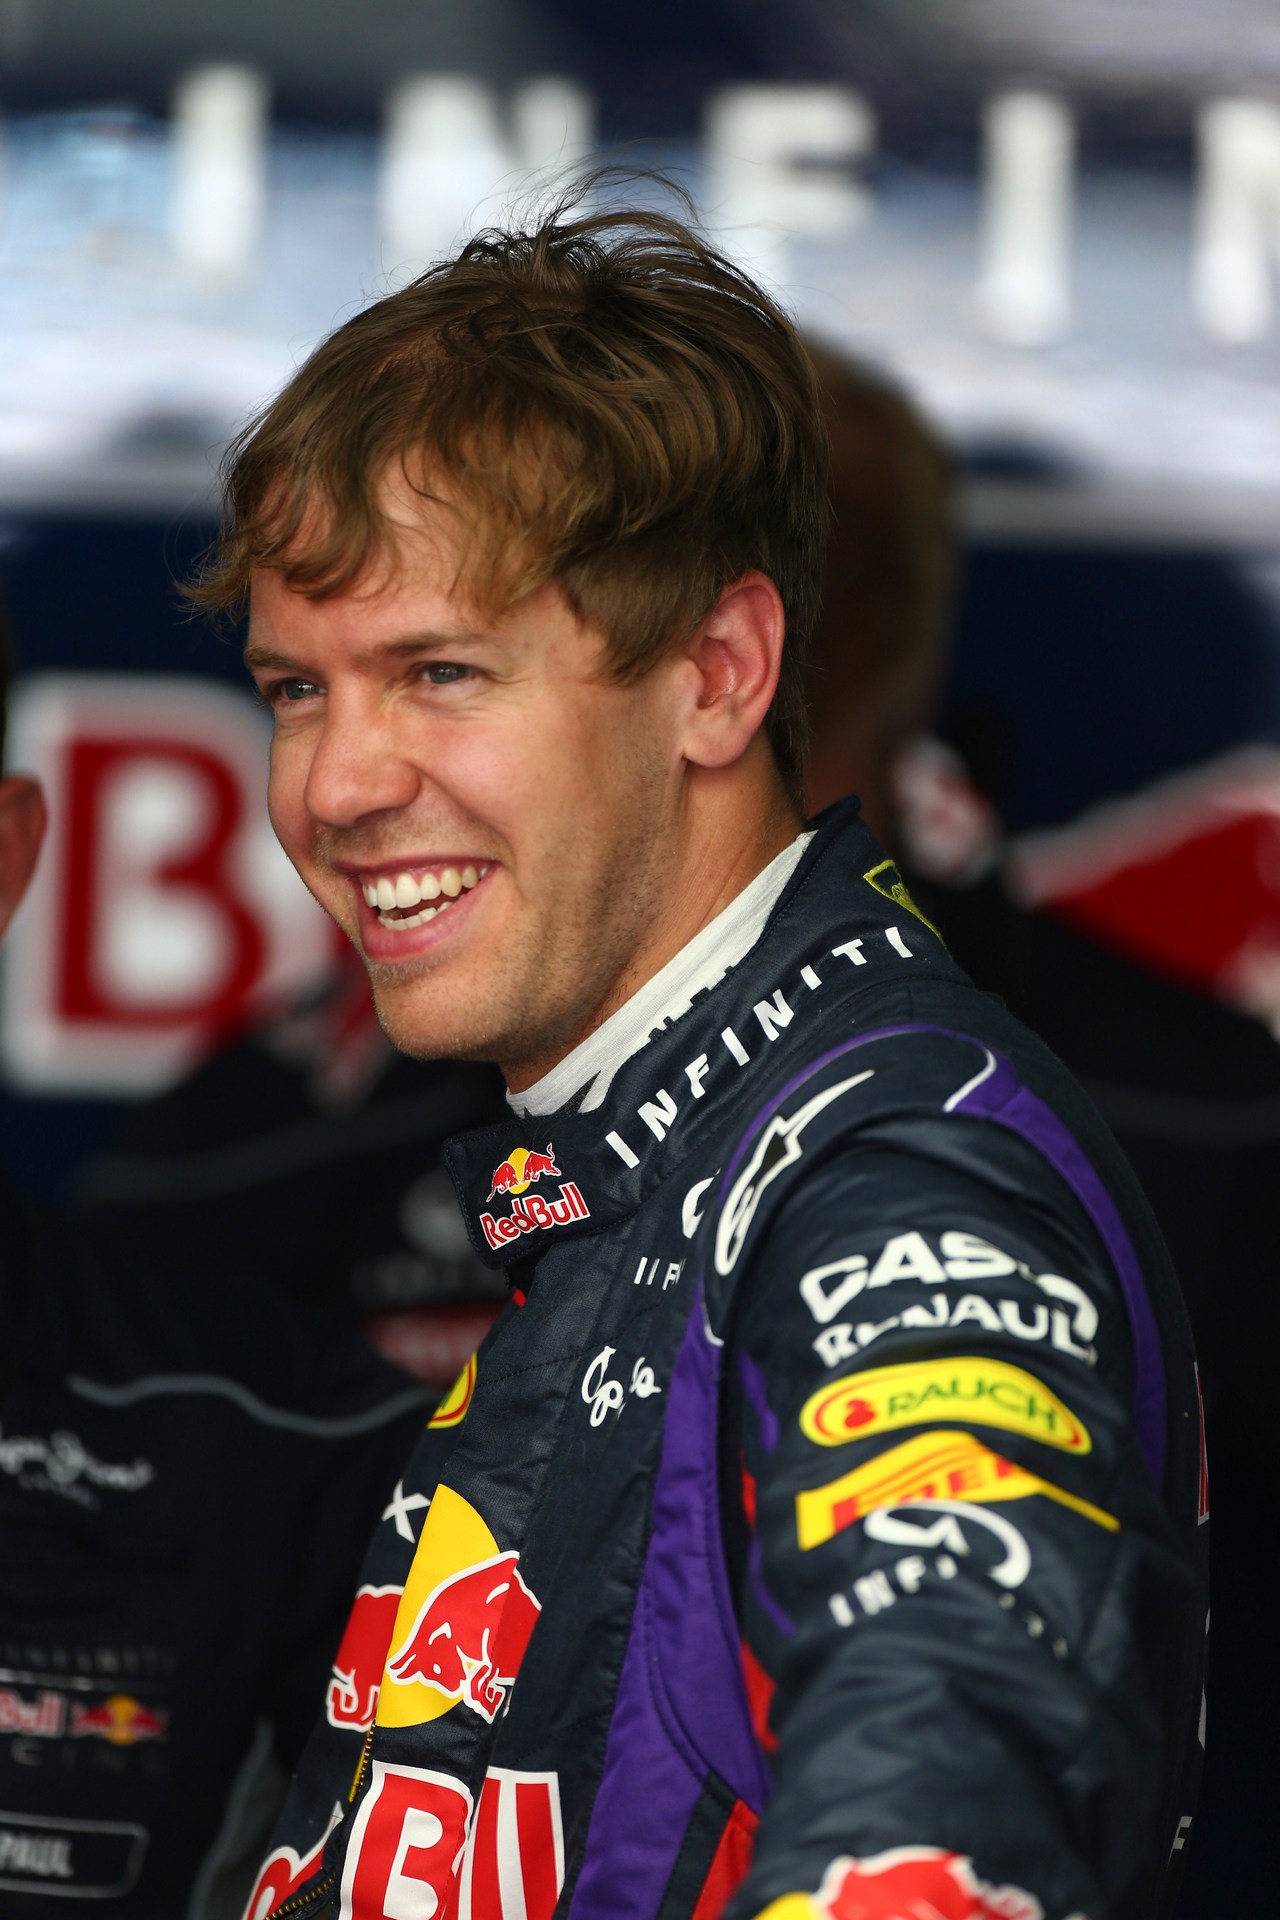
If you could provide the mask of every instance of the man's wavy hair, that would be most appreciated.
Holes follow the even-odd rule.
[[[618,679],[634,679],[699,626],[725,588],[753,568],[777,584],[788,618],[782,677],[765,726],[780,770],[794,794],[805,747],[805,653],[816,619],[827,513],[827,440],[814,372],[793,324],[775,302],[686,223],[663,212],[590,211],[579,187],[525,230],[491,230],[337,329],[231,446],[225,461],[222,533],[186,592],[197,609],[241,609],[255,568],[277,568],[290,587],[315,598],[342,592],[374,562],[394,560],[384,483],[397,470],[419,495],[457,510],[463,544],[455,591],[490,618],[536,587],[554,580],[576,616],[604,632],[609,668]]]

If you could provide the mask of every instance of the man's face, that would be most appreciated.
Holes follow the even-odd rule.
[[[629,687],[606,678],[600,633],[579,623],[555,585],[532,592],[495,622],[482,621],[451,595],[456,560],[440,510],[424,508],[403,531],[395,571],[328,599],[308,600],[267,569],[254,578],[248,663],[275,716],[269,801],[274,830],[311,891],[351,937],[368,964],[381,1021],[395,1043],[415,1056],[497,1059],[516,1088],[528,1085],[588,1033],[683,942],[675,877],[682,867],[678,660],[665,661]]]

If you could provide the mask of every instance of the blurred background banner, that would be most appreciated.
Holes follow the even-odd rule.
[[[587,5],[587,0],[387,0],[212,4],[196,13],[145,0],[0,0],[0,576],[22,670],[10,755],[49,782],[56,832],[6,958],[0,994],[0,1120],[16,1173],[51,1191],[124,1103],[163,1089],[221,1038],[305,991],[331,964],[331,938],[262,828],[263,734],[229,639],[186,621],[174,585],[210,535],[219,449],[329,329],[474,230],[591,158],[664,169],[690,192],[717,240],[779,290],[812,336],[861,353],[923,402],[960,454],[968,555],[947,694],[933,736],[903,760],[898,803],[918,866],[948,882],[998,870],[1012,895],[1275,1027],[1280,1021],[1280,566],[1280,14],[1268,0],[1075,0],[914,0],[692,0],[678,8]]]

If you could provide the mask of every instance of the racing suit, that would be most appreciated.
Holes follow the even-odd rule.
[[[710,1920],[1000,1916],[1002,1920],[1138,1920],[1165,1910],[1190,1825],[1201,1738],[1207,1505],[1194,1360],[1175,1281],[1145,1202],[1089,1103],[1053,1058],[957,968],[849,802],[828,813],[748,956],[623,1065],[602,1106],[464,1135],[445,1150],[477,1254],[510,1272],[515,1297],[434,1419],[372,1544],[330,1686],[249,1913],[455,1916],[460,1920]]]
[[[181,1241],[170,1239],[166,1274],[104,1259],[97,1244],[28,1205],[0,1175],[0,1911],[7,1920],[44,1920],[89,1912],[110,1920],[215,1920],[240,1911],[308,1727],[346,1613],[363,1537],[383,1509],[432,1399],[314,1309],[304,1310],[258,1277],[226,1272],[215,1289],[186,1270]]]

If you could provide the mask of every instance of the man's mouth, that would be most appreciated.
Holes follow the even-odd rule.
[[[375,912],[381,925],[388,928],[410,929],[424,924],[445,911],[479,884],[490,870],[491,863],[476,864],[469,863],[387,873],[359,882],[365,904]]]

